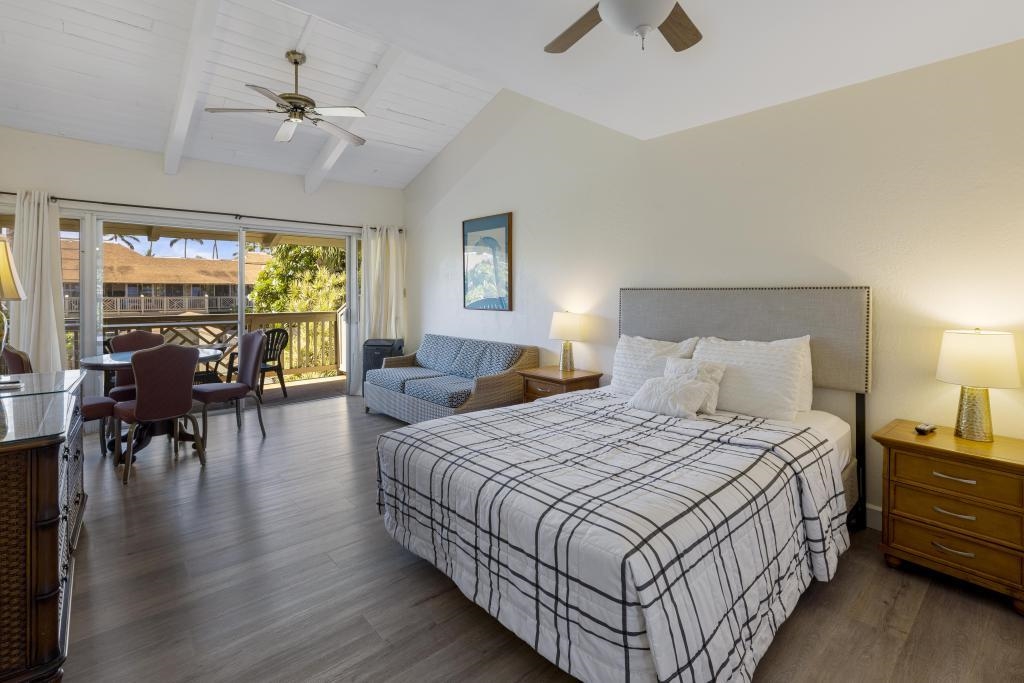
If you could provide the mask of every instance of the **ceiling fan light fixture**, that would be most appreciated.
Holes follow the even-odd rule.
[[[301,110],[292,110],[288,112],[288,119],[293,122],[298,123],[302,122],[304,115]]]
[[[666,20],[674,7],[676,0],[601,0],[598,7],[601,19],[617,31],[629,35],[637,35],[643,39]]]

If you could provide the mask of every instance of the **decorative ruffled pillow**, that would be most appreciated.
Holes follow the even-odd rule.
[[[664,377],[678,377],[706,382],[712,386],[705,403],[699,408],[698,412],[714,415],[717,407],[719,392],[719,386],[727,367],[724,363],[708,361],[701,361],[685,358],[667,358]]]
[[[714,387],[713,383],[679,377],[657,377],[646,380],[641,387],[627,403],[628,408],[646,411],[668,416],[687,419],[695,419],[698,411],[708,399],[708,395]]]

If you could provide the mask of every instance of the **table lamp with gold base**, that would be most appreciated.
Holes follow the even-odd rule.
[[[976,330],[950,330],[944,331],[936,376],[941,381],[961,386],[960,397],[955,430],[955,436],[969,440],[987,442],[993,441],[993,434],[989,394],[989,388],[1019,388],[1021,384],[1013,333]]]
[[[567,312],[553,312],[549,338],[562,341],[562,347],[560,355],[559,370],[563,372],[571,372],[575,370],[573,356],[572,341],[582,341],[583,315]]]
[[[21,282],[14,264],[13,254],[9,243],[6,238],[0,238],[0,321],[3,325],[3,332],[0,338],[0,359],[7,345],[10,327],[6,304],[7,301],[20,301],[26,298]],[[0,380],[10,380],[9,376],[0,376]]]

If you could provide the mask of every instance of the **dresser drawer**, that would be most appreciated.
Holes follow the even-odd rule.
[[[525,394],[533,398],[541,398],[547,396],[564,393],[565,391],[565,386],[557,383],[544,381],[535,379],[525,379]]]
[[[933,487],[964,494],[980,499],[1020,507],[1022,503],[1022,480],[1011,475],[974,466],[897,450],[894,454],[893,476],[898,480],[921,483]]]
[[[896,483],[894,488],[891,508],[894,512],[958,528],[996,541],[1024,547],[1024,515],[993,509],[965,500],[930,492]]]
[[[971,572],[989,577],[1018,586],[1021,584],[1021,556],[1012,552],[998,550],[969,539],[959,534],[909,522],[893,517],[891,526],[892,546],[917,553]]]

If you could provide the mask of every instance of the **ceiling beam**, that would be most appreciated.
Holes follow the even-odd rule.
[[[178,94],[165,146],[164,157],[164,170],[166,174],[176,174],[179,169],[184,147],[188,134],[203,72],[214,34],[219,6],[219,0],[197,0],[193,14],[193,19],[178,89]]]
[[[377,98],[382,91],[382,86],[390,76],[397,72],[396,66],[400,63],[403,57],[403,51],[394,46],[390,46],[377,65],[375,70],[363,86],[355,101],[351,103],[369,113]],[[331,136],[323,146],[309,171],[305,175],[304,181],[305,193],[313,193],[318,189],[338,160],[349,145],[347,141]],[[352,124],[344,126],[354,133],[360,126],[360,119],[352,119]]]

